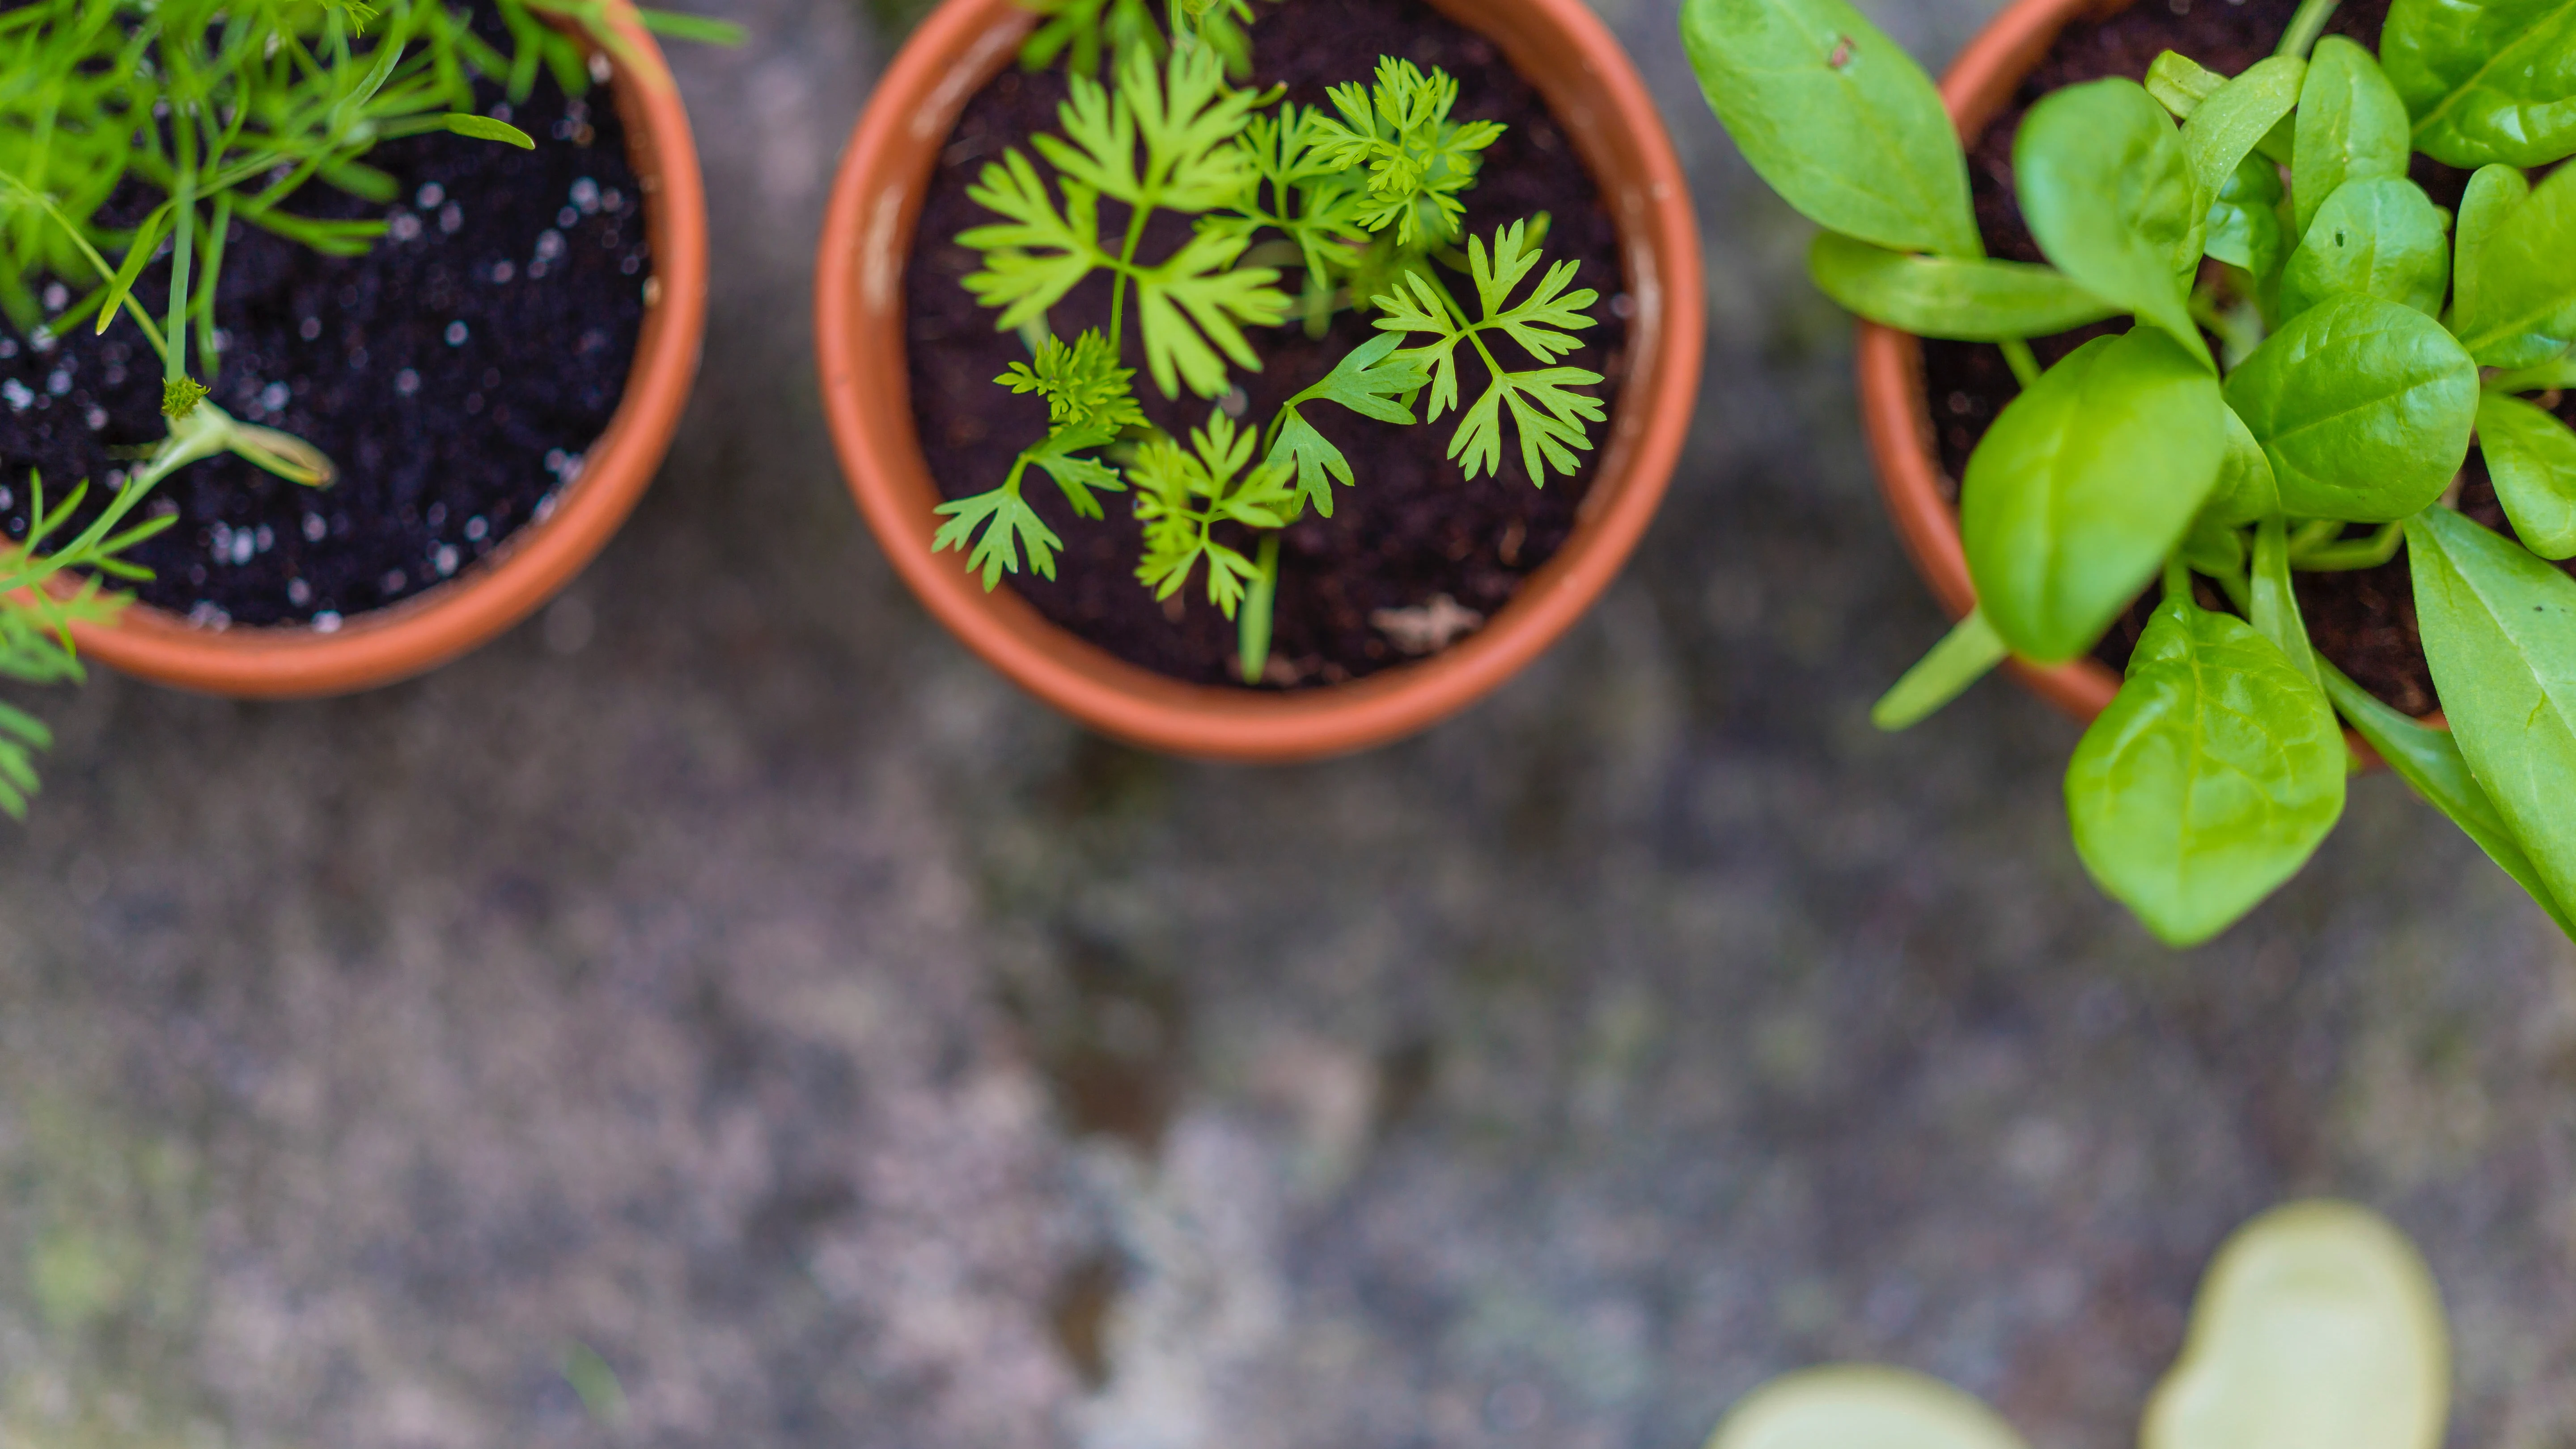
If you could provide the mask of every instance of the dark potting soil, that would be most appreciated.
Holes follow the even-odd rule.
[[[641,193],[607,88],[568,98],[548,76],[508,114],[495,87],[477,97],[539,142],[534,151],[440,133],[381,144],[365,159],[397,182],[389,232],[363,258],[327,258],[236,220],[227,235],[216,312],[224,343],[211,383],[213,400],[240,420],[288,430],[322,448],[341,470],[333,488],[308,490],[228,455],[191,464],[161,482],[150,508],[182,520],[133,554],[156,575],[135,590],[147,603],[209,623],[322,625],[415,595],[458,573],[550,507],[620,403],[637,343],[650,274]],[[84,322],[58,338],[20,336],[0,323],[0,525],[19,538],[27,528],[29,470],[41,470],[49,501],[83,478],[94,480],[93,507],[162,433],[160,362],[129,321],[98,335]],[[315,182],[290,207],[309,217],[386,217],[389,211]],[[136,292],[159,314],[167,294],[167,261],[149,270]],[[58,311],[85,288],[46,287],[47,306]]]
[[[1593,468],[1532,488],[1512,436],[1502,474],[1468,481],[1446,455],[1459,414],[1408,429],[1324,405],[1309,418],[1353,460],[1357,486],[1338,487],[1331,519],[1310,514],[1284,533],[1269,683],[1282,688],[1331,684],[1407,661],[1408,623],[1493,615],[1572,532]],[[1296,103],[1325,106],[1327,86],[1368,79],[1383,54],[1446,70],[1462,85],[1455,117],[1507,124],[1467,198],[1469,232],[1479,236],[1535,213],[1549,213],[1548,258],[1580,263],[1577,285],[1601,293],[1585,346],[1565,361],[1608,379],[1594,390],[1616,412],[1630,309],[1614,229],[1591,175],[1535,90],[1485,41],[1414,0],[1292,0],[1263,12],[1254,29],[1255,85],[1283,85]],[[1004,479],[1017,453],[1047,430],[1044,401],[1010,394],[992,381],[1029,353],[1017,334],[1002,334],[961,283],[981,262],[952,238],[993,218],[965,195],[985,165],[1053,130],[1067,85],[1060,71],[1028,74],[1010,68],[969,102],[932,179],[906,282],[913,414],[934,477],[951,500],[987,491]],[[1160,604],[1136,579],[1142,532],[1121,498],[1109,497],[1104,520],[1078,519],[1052,486],[1034,476],[1026,496],[1065,545],[1053,582],[1027,572],[1005,579],[1052,621],[1131,662],[1189,682],[1237,683],[1237,629],[1206,599],[1204,566],[1172,601]],[[1345,312],[1318,342],[1296,325],[1249,332],[1263,371],[1238,376],[1247,424],[1257,427],[1375,332],[1366,319]],[[1108,322],[1108,280],[1095,276],[1052,313],[1052,327],[1065,337]],[[1210,405],[1187,394],[1167,401],[1142,373],[1137,387],[1152,421],[1179,436],[1207,421]],[[1481,363],[1462,363],[1461,390],[1471,404],[1482,383]],[[1185,231],[1149,235],[1145,256],[1164,256]],[[1280,285],[1293,293],[1300,275],[1291,268]],[[1249,533],[1225,541],[1250,551]],[[963,570],[963,553],[942,556]]]
[[[2170,47],[2222,73],[2236,73],[2273,52],[2296,9],[2296,0],[2142,0],[2113,18],[2072,23],[1969,152],[1971,185],[1985,242],[1995,256],[2034,262],[2043,260],[2017,207],[2010,148],[2026,110],[2056,88],[2109,76],[2142,79],[2156,55]],[[2402,554],[2389,564],[2365,571],[2296,574],[2296,589],[2312,638],[2323,654],[2389,704],[2420,717],[2439,708],[2418,635],[2408,564]],[[2019,392],[1999,349],[1988,345],[1926,341],[1926,396],[1946,486],[1953,499],[1968,458],[1999,410]],[[2467,516],[2512,536],[2480,456],[2472,449],[2465,468],[2459,506]],[[2375,50],[2387,0],[2345,0],[2328,27]],[[2123,668],[2152,610],[2157,591],[2150,590],[2094,651],[2114,669]],[[2455,208],[2469,175],[2416,156],[2412,176],[2440,206]],[[2043,365],[2053,362],[2087,339],[2119,328],[2103,324],[2032,343]],[[2540,399],[2576,425],[2576,396]],[[2221,607],[2215,595],[2204,587],[2203,602]]]

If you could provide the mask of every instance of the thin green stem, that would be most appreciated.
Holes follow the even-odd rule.
[[[189,287],[195,225],[196,178],[193,134],[184,116],[175,128],[183,156],[174,196],[174,249],[165,334],[168,344],[165,353],[165,381],[175,383],[186,377],[187,315],[192,295]]]
[[[1271,642],[1275,598],[1279,577],[1280,534],[1274,530],[1263,534],[1257,561],[1258,574],[1240,610],[1238,651],[1243,682],[1248,685],[1260,684],[1265,675]]]
[[[2304,59],[2311,51],[2337,8],[2339,0],[2303,0],[2275,53],[2283,57]]]
[[[2042,377],[2042,369],[2026,339],[2013,338],[1999,344],[2009,365],[2021,387],[2027,389],[2035,385]]]
[[[1118,263],[1113,286],[1113,307],[1110,340],[1112,351],[1116,352],[1122,347],[1124,302],[1129,278],[1135,267],[1135,256],[1142,240],[1145,224],[1151,209],[1150,204],[1140,203],[1134,210]]]
[[[2301,572],[2328,572],[2351,571],[2378,567],[2391,561],[2404,543],[2403,522],[2390,522],[2364,538],[2327,544],[2303,551],[2293,549],[2291,565]]]
[[[2181,551],[2177,550],[2166,558],[2163,569],[2163,592],[2166,600],[2181,599],[2190,600],[2192,596],[2191,569],[2184,560]]]

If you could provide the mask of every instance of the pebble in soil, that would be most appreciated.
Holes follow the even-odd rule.
[[[641,189],[606,86],[573,98],[547,76],[514,108],[489,91],[484,106],[534,137],[535,151],[441,133],[383,143],[366,160],[396,180],[396,201],[380,207],[316,183],[293,206],[304,215],[385,218],[389,232],[362,258],[327,258],[236,220],[225,239],[212,400],[239,419],[290,431],[325,450],[342,474],[329,490],[304,489],[229,456],[194,463],[163,481],[148,508],[181,521],[133,555],[155,575],[135,590],[145,602],[208,624],[336,626],[343,617],[393,604],[449,580],[549,511],[622,399],[652,280]],[[34,470],[52,499],[87,478],[96,502],[162,434],[160,361],[129,322],[97,335],[89,324],[20,334],[0,323],[0,529],[24,537]],[[166,262],[155,264],[136,291],[157,313],[166,297]],[[81,290],[55,282],[39,289],[48,312],[60,312]]]

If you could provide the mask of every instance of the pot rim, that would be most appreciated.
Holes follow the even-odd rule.
[[[190,691],[250,698],[299,698],[354,693],[411,678],[468,653],[526,618],[556,595],[606,545],[650,485],[675,431],[695,378],[703,332],[709,267],[703,185],[686,110],[659,48],[627,0],[610,0],[618,34],[646,58],[641,73],[616,59],[613,92],[646,208],[652,288],[625,391],[574,483],[557,491],[551,513],[530,521],[456,577],[394,605],[350,616],[331,633],[310,625],[203,627],[166,610],[135,602],[111,625],[74,627],[78,650],[128,675]]]
[[[956,557],[931,552],[939,495],[917,441],[911,411],[901,283],[933,161],[967,101],[1011,59],[1031,20],[1012,0],[946,0],[919,28],[881,80],[845,154],[827,213],[817,265],[817,347],[825,408],[852,493],[886,555],[914,594],[953,634],[1004,675],[1089,727],[1139,745],[1185,756],[1279,763],[1354,752],[1412,734],[1459,712],[1505,682],[1561,636],[1612,581],[1653,517],[1681,451],[1695,407],[1704,342],[1699,237],[1680,163],[1649,94],[1618,42],[1580,0],[1431,0],[1437,9],[1486,37],[1540,91],[1591,167],[1621,237],[1630,295],[1636,300],[1626,378],[1577,531],[1478,634],[1431,658],[1346,683],[1287,695],[1184,683],[1125,662],[1046,620],[1013,589],[986,592]]]
[[[1856,362],[1864,425],[1878,473],[1883,501],[1918,572],[1954,622],[1976,606],[1955,507],[1941,495],[1919,337],[1864,319],[1857,324]],[[1942,78],[1939,91],[1964,144],[1972,146],[2073,20],[2115,15],[2135,0],[2015,0],[1965,47]],[[2008,659],[2006,666],[2037,694],[2082,724],[2089,724],[2107,708],[2123,682],[2120,674],[2090,654],[2053,668]],[[2346,741],[2366,767],[2380,764],[2376,753],[2347,727]],[[2438,712],[2420,723],[2446,728]]]

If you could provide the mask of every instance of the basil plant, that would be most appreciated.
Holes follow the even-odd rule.
[[[2323,31],[2332,0],[2307,0],[2274,54],[2231,78],[2167,51],[2146,76],[2063,87],[2029,109],[2012,151],[2017,197],[2046,267],[1985,256],[1958,137],[1929,78],[1845,0],[1686,0],[1682,36],[1714,110],[1762,178],[1820,227],[1810,270],[1824,292],[1860,315],[1922,336],[2001,344],[2022,386],[1974,452],[1961,484],[1960,526],[1979,606],[1879,703],[1882,727],[1911,725],[2008,657],[2047,667],[2078,659],[2151,587],[2162,592],[2115,701],[2083,738],[2064,781],[2075,844],[2092,876],[2169,944],[2192,945],[2222,931],[2299,870],[2342,813],[2349,762],[2340,717],[2576,935],[2576,581],[2547,561],[2576,556],[2576,433],[2524,397],[2576,383],[2576,166],[2529,175],[2576,152],[2576,27],[2562,3],[2544,25],[2514,0],[2393,0],[2378,54]],[[2407,553],[2425,650],[2450,729],[2429,728],[2382,704],[2312,650],[2293,588],[2294,573],[2373,567]],[[2473,438],[2521,542],[2476,525],[2450,506]],[[2454,217],[2407,178],[2417,151],[2476,173]],[[2124,316],[2131,324],[2040,370],[2026,340]],[[2209,579],[2231,610],[2203,608],[2193,580]]]

